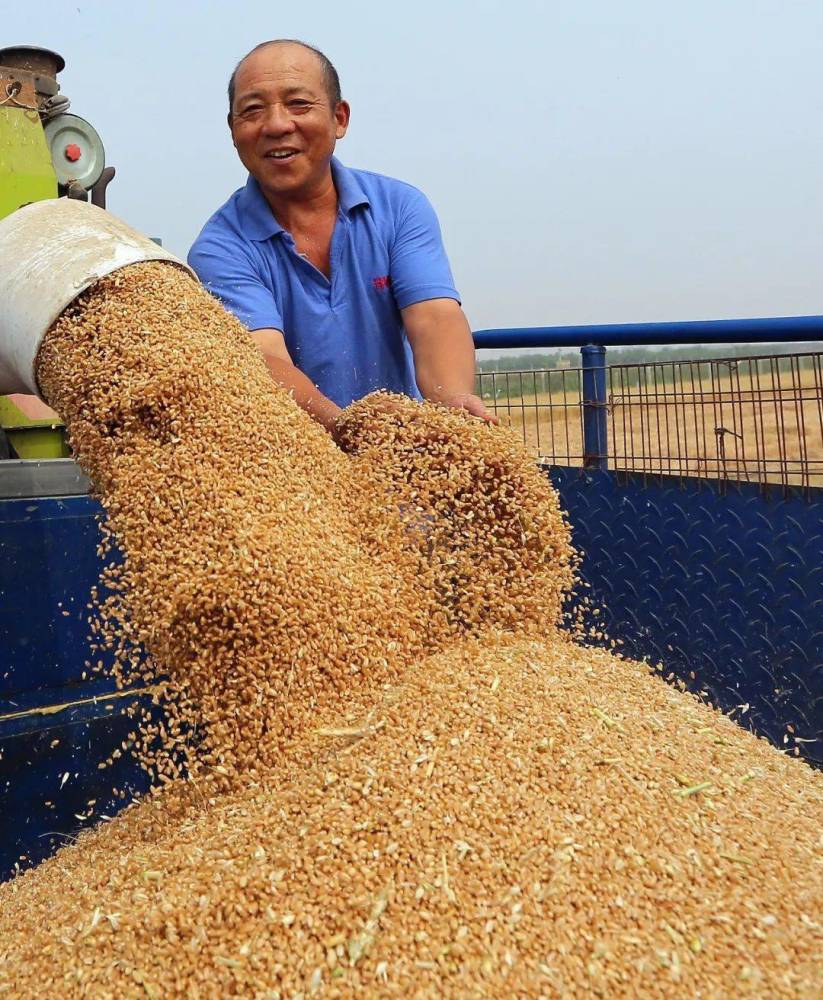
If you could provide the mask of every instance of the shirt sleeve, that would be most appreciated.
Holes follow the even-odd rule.
[[[408,193],[399,211],[395,237],[390,254],[390,268],[393,294],[400,310],[420,301],[436,298],[451,298],[460,301],[454,282],[446,254],[437,217],[428,199],[416,188],[407,188]]]
[[[267,328],[283,330],[283,319],[272,288],[264,282],[246,247],[240,242],[209,231],[208,226],[196,240],[188,255],[188,262],[206,289],[210,292],[251,331]]]

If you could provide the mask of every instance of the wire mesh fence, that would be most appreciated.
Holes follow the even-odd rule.
[[[606,458],[611,469],[662,475],[692,476],[806,488],[823,485],[823,353],[809,353],[698,360],[679,360],[609,365],[606,370],[606,440],[596,442],[595,454]],[[478,375],[478,391],[490,408],[515,429],[540,461],[555,465],[577,465],[592,457],[592,441],[584,441],[582,375],[581,368],[559,368],[530,371],[484,372]]]

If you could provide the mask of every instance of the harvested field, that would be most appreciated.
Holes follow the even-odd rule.
[[[728,365],[678,362],[658,365],[664,372],[610,369],[607,409],[608,458],[611,469],[796,485],[823,485],[823,386],[820,355],[816,361],[802,366],[790,359],[745,359]],[[529,392],[533,372],[499,374],[494,381],[501,394],[494,400],[490,375],[481,376],[484,397],[506,425],[511,427],[534,456],[556,465],[579,465],[583,456],[582,401],[576,372],[559,370],[546,373],[555,387],[552,392]]]
[[[823,785],[821,777],[665,682],[645,666],[578,645],[560,628],[575,558],[554,491],[510,433],[428,405],[376,396],[352,405],[339,423],[340,449],[271,380],[249,337],[188,276],[165,264],[133,266],[95,286],[53,326],[39,357],[40,385],[69,425],[75,452],[97,485],[124,561],[101,592],[98,641],[116,652],[122,682],[167,676],[168,721],[160,728],[144,719],[138,751],[159,780],[156,792],[0,888],[0,994],[16,998],[141,998],[478,997],[819,998],[823,940],[821,924]]]

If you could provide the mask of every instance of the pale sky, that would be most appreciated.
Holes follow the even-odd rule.
[[[57,49],[68,63],[59,81],[73,108],[95,126],[118,173],[109,190],[109,209],[182,256],[209,215],[246,179],[225,126],[227,78],[238,59],[259,41],[274,37],[297,37],[321,48],[334,61],[353,112],[351,129],[336,151],[345,164],[397,176],[423,189],[437,208],[458,287],[473,328],[823,313],[823,3],[800,0],[622,0],[531,0],[389,3],[341,0],[282,5],[258,0],[227,2],[15,2],[0,0],[0,44],[35,44]]]

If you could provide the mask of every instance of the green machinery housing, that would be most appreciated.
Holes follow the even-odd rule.
[[[60,92],[57,76],[65,66],[63,58],[53,51],[31,46],[0,48],[0,218],[4,218],[25,205],[48,198],[68,197],[91,201],[105,208],[105,189],[114,175],[114,168],[105,166],[105,150],[98,134],[87,121],[68,112],[70,100]],[[0,396],[0,458],[42,459],[66,457],[69,453],[62,424],[39,401],[23,396]]]

